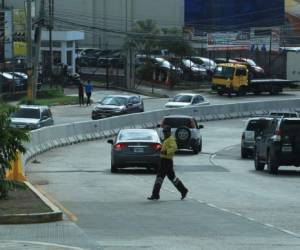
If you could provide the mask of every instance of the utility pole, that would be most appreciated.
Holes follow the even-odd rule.
[[[49,0],[49,63],[49,70],[50,86],[52,86],[52,80],[53,66],[52,68],[53,62],[53,46],[52,33],[53,27],[54,9],[54,0]]]
[[[33,71],[32,54],[32,17],[31,13],[32,9],[31,0],[27,0],[26,3],[26,10],[27,14],[26,17],[27,29],[26,33],[27,51],[27,55],[26,59],[27,65],[27,72],[28,78],[27,85],[28,83],[27,92],[28,101],[30,102],[34,102],[34,91],[33,93],[34,87]]]
[[[4,0],[2,0],[1,8],[0,19],[0,70],[2,71],[4,70],[5,60],[5,21]]]
[[[40,2],[39,17],[36,24],[34,37],[35,49],[35,55],[33,65],[33,76],[34,82],[32,86],[32,98],[33,102],[36,100],[37,84],[36,84],[38,79],[39,59],[40,55],[41,39],[42,29],[45,24],[45,0],[41,0]]]

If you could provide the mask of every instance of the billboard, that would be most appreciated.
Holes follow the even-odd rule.
[[[274,0],[270,1],[254,0],[185,0],[185,26],[191,26],[198,30],[210,32],[227,31],[237,31],[251,28],[252,27],[263,27],[284,25],[285,15],[285,7],[284,0]]]

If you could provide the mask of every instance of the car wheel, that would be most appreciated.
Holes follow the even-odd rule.
[[[198,150],[200,149],[200,145],[194,145],[192,149],[193,149],[193,153],[196,154],[197,154],[201,151]]]
[[[257,151],[255,151],[254,159],[255,169],[257,171],[263,171],[264,169],[265,164],[260,162],[260,159]]]
[[[224,91],[218,90],[217,93],[220,97],[221,96],[224,94]]]
[[[274,159],[274,156],[273,158],[270,152],[268,154],[267,161],[267,165],[268,171],[270,174],[274,174],[274,175],[278,173],[278,169],[279,167],[276,159]]]
[[[118,169],[116,165],[115,164],[111,164],[111,173],[114,173],[118,172]]]
[[[242,147],[241,148],[241,158],[243,159],[248,158],[248,150],[246,148]]]
[[[199,144],[199,152],[202,152],[202,139]]]
[[[191,136],[191,132],[188,127],[183,126],[178,128],[177,129],[175,133],[176,140],[181,142],[185,142],[189,141]]]

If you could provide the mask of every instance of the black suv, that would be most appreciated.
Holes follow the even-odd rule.
[[[279,166],[286,165],[293,165],[299,168],[300,164],[300,118],[274,118],[270,123],[261,133],[256,139],[255,148],[255,155],[254,159],[255,163],[255,169],[261,171],[264,169],[265,163],[267,165],[268,172],[275,175],[278,171]]]

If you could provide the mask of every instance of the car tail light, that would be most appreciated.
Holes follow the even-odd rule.
[[[161,144],[157,143],[153,143],[155,144],[151,144],[151,148],[156,151],[160,151],[161,149]]]
[[[126,148],[126,144],[122,143],[119,143],[114,145],[114,149],[117,151],[121,151],[125,149]]]

